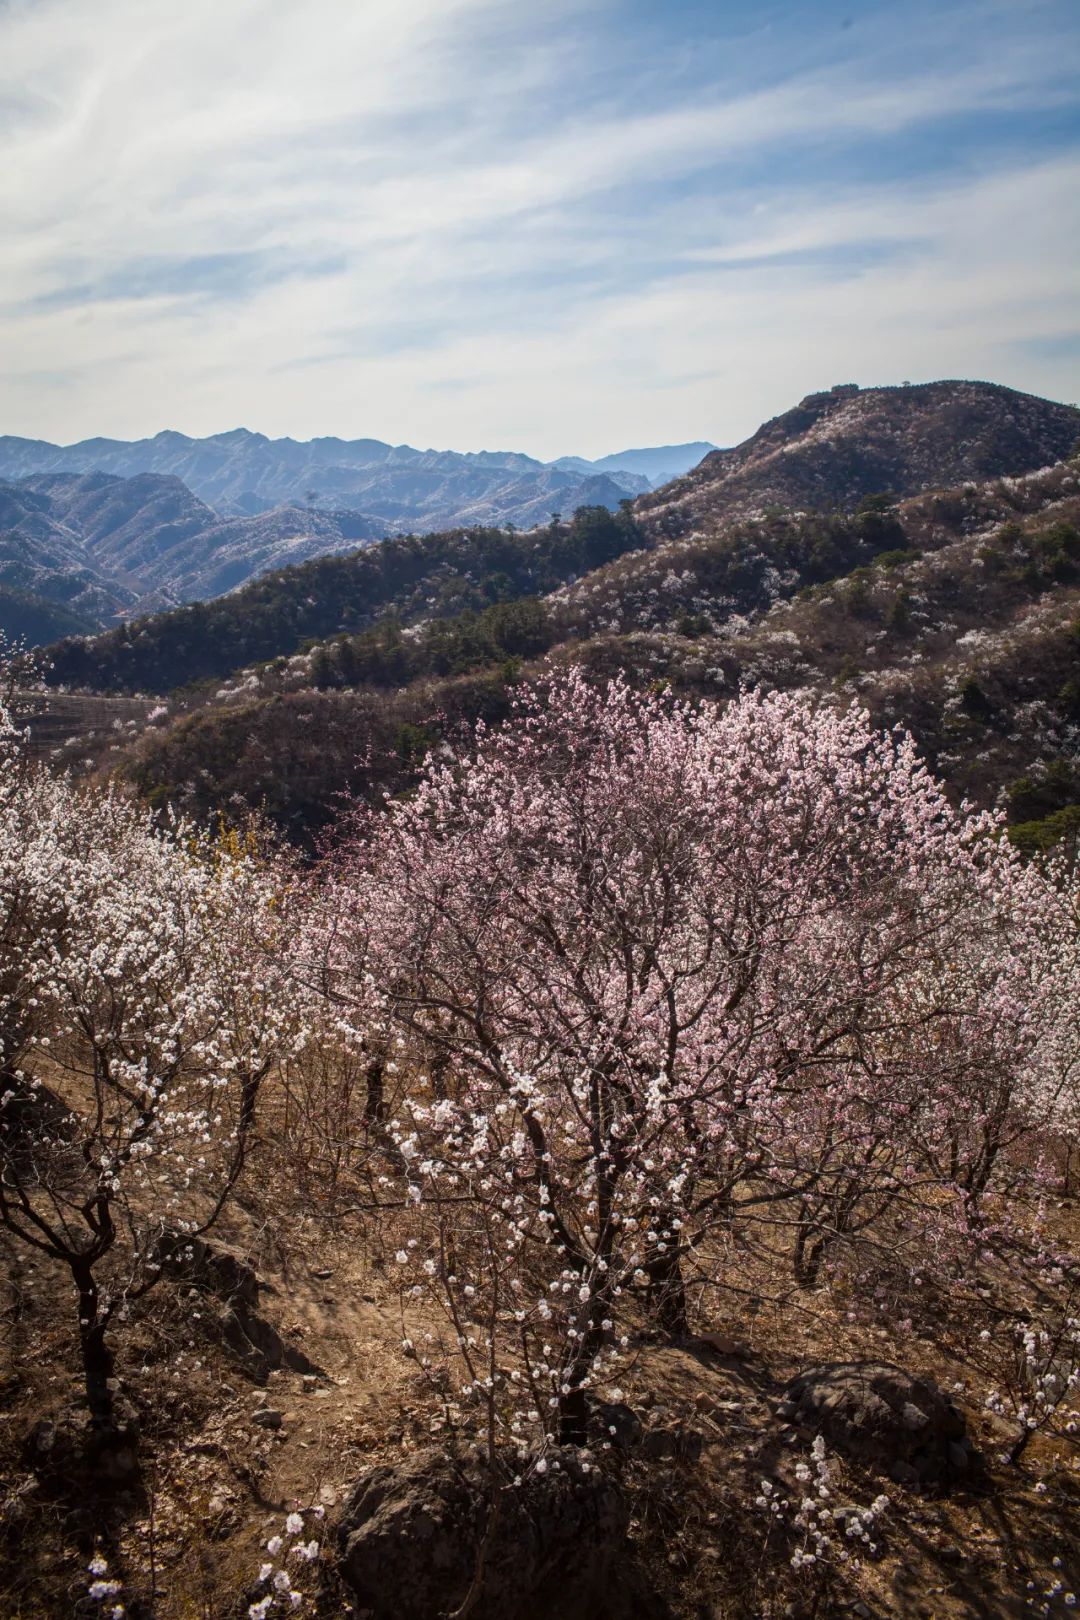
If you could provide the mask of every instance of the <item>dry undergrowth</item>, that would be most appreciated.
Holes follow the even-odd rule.
[[[613,1452],[605,1459],[633,1492],[633,1551],[668,1614],[694,1620],[843,1615],[951,1620],[1067,1611],[1065,1600],[1080,1584],[1080,1454],[1039,1436],[1016,1467],[999,1460],[1009,1430],[981,1409],[986,1379],[963,1322],[943,1322],[931,1336],[849,1320],[848,1303],[826,1289],[770,1303],[777,1271],[744,1260],[739,1294],[707,1324],[712,1336],[677,1346],[641,1333],[620,1380],[625,1401],[650,1423],[701,1435],[700,1456],[649,1460]],[[0,1610],[3,1620],[99,1615],[88,1596],[90,1557],[102,1550],[121,1587],[128,1618],[227,1620],[246,1615],[266,1543],[294,1507],[322,1507],[329,1553],[335,1511],[355,1477],[372,1465],[446,1442],[446,1429],[415,1366],[402,1355],[398,1292],[376,1254],[343,1221],[267,1222],[265,1207],[247,1204],[216,1237],[255,1262],[263,1285],[260,1309],[322,1369],[317,1379],[279,1370],[260,1389],[204,1331],[207,1301],[160,1290],[118,1339],[120,1373],[142,1424],[142,1473],[134,1489],[110,1495],[71,1462],[31,1463],[26,1447],[43,1421],[72,1422],[83,1412],[68,1284],[50,1265],[5,1251],[6,1292],[0,1350]],[[855,1569],[792,1570],[792,1536],[754,1508],[764,1478],[782,1480],[811,1450],[813,1431],[775,1415],[784,1382],[806,1365],[846,1359],[889,1360],[954,1390],[987,1466],[950,1494],[922,1494],[860,1470],[829,1453],[836,1496],[864,1505],[882,1490],[891,1498],[875,1551]],[[353,1612],[325,1554],[318,1562],[318,1614],[341,1617]],[[278,1431],[253,1423],[254,1410],[268,1405],[282,1414]],[[1065,1237],[1078,1220],[1067,1203],[1055,1214]],[[265,1188],[268,1205],[282,1190]]]

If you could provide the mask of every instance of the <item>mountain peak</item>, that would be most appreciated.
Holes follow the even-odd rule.
[[[848,383],[805,396],[797,405],[766,422],[747,440],[731,449],[713,451],[686,477],[638,502],[644,518],[653,512],[665,533],[683,533],[730,518],[754,516],[774,506],[805,510],[852,510],[868,495],[889,492],[905,497],[929,489],[1036,471],[1069,455],[1080,432],[1080,410],[987,382],[951,379],[928,383],[862,387]]]

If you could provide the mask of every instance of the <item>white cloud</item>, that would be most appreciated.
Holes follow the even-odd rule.
[[[0,213],[7,237],[0,275],[0,428],[64,439],[92,433],[209,432],[243,423],[267,432],[369,434],[415,442],[597,453],[626,441],[738,437],[812,386],[973,373],[1068,396],[1077,387],[1067,359],[1022,348],[1074,326],[1080,161],[1015,152],[996,169],[919,183],[894,179],[874,190],[829,174],[832,159],[864,141],[905,137],[947,110],[952,118],[1054,102],[1076,43],[1030,26],[980,41],[950,66],[900,73],[883,52],[733,90],[705,82],[679,98],[654,84],[639,106],[617,74],[582,70],[582,52],[606,38],[615,56],[617,11],[587,0],[547,0],[533,18],[509,0],[304,0],[33,0],[0,10]],[[745,178],[744,168],[811,142],[824,152],[812,186]]]

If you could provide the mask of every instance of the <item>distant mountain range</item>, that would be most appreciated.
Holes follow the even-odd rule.
[[[223,515],[248,515],[291,504],[361,511],[384,532],[445,528],[473,522],[512,522],[523,528],[548,519],[553,504],[568,510],[585,502],[580,485],[593,480],[592,496],[616,502],[685,472],[714,447],[706,443],[619,452],[595,463],[572,456],[548,464],[521,453],[420,450],[371,439],[271,439],[262,434],[241,429],[200,439],[169,431],[138,442],[94,438],[70,446],[0,435],[0,478],[12,480],[48,473],[108,472],[125,478],[150,473],[180,478],[194,494]]]
[[[117,619],[219,595],[270,569],[348,550],[388,535],[481,525],[530,529],[585,505],[614,509],[664,478],[684,472],[713,447],[705,443],[625,451],[593,463],[573,456],[548,464],[517,453],[421,451],[371,440],[318,439],[305,443],[238,430],[200,440],[169,432],[138,442],[92,439],[69,447],[7,436],[0,439],[0,628],[34,641],[104,628]]]
[[[573,456],[563,456],[550,464],[558,469],[586,473],[628,473],[638,475],[655,487],[679,476],[717,448],[708,442],[700,441],[694,443],[627,450],[609,455],[592,462]]]

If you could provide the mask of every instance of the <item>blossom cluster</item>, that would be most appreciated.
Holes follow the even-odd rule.
[[[305,1602],[304,1590],[294,1584],[304,1567],[313,1568],[319,1561],[321,1551],[320,1532],[325,1511],[320,1505],[307,1510],[292,1510],[286,1516],[282,1531],[271,1536],[265,1545],[270,1558],[262,1563],[255,1585],[265,1589],[262,1596],[252,1602],[247,1609],[248,1620],[265,1620],[273,1613],[297,1613]],[[313,1521],[310,1528],[317,1533],[306,1535],[305,1516]],[[291,1574],[288,1566],[291,1560],[293,1566]]]
[[[809,1462],[803,1461],[795,1465],[795,1480],[805,1493],[796,1503],[771,1478],[762,1479],[755,1506],[777,1524],[802,1535],[790,1557],[792,1569],[805,1570],[821,1564],[836,1562],[858,1568],[860,1553],[875,1554],[879,1548],[873,1538],[877,1523],[890,1507],[889,1498],[881,1493],[866,1508],[836,1507],[834,1481],[823,1438],[819,1435],[813,1443]]]

